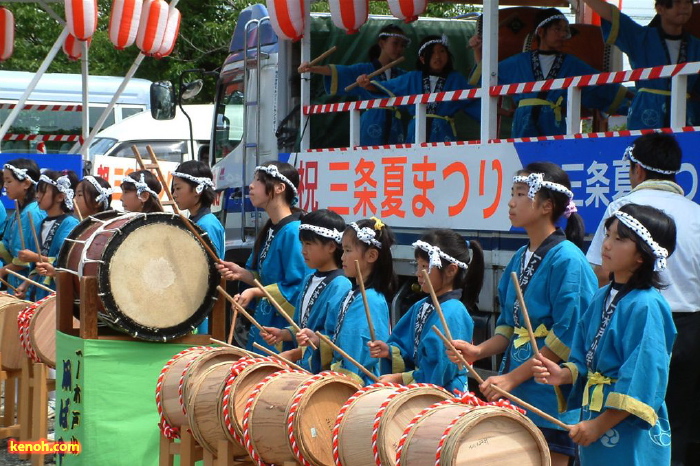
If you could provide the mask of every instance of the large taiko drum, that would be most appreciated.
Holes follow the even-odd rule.
[[[20,340],[25,352],[29,358],[36,362],[43,363],[53,368],[55,367],[56,353],[56,295],[52,294],[29,306],[19,314],[18,319]]]
[[[222,363],[233,363],[247,356],[244,350],[230,347],[217,348],[201,346],[189,348],[173,356],[162,369],[156,385],[156,403],[160,418],[160,426],[164,435],[169,438],[179,438],[179,431],[182,425],[188,424],[187,410],[193,387],[199,377],[214,365]]]
[[[397,447],[405,428],[417,414],[433,404],[449,399],[451,395],[445,390],[435,385],[427,384],[415,384],[406,386],[394,384],[378,383],[363,388],[346,402],[336,420],[333,435],[333,443],[338,446],[334,451],[333,459],[337,466],[369,466],[393,464]]]
[[[455,466],[481,464],[495,464],[507,466],[548,466],[551,461],[547,444],[540,430],[525,416],[514,410],[496,406],[474,406],[456,402],[442,402],[425,411],[415,418],[406,429],[401,440],[396,459],[396,465],[408,466],[427,464],[439,466]]]
[[[219,415],[219,421],[227,433],[227,438],[233,443],[245,448],[245,443],[243,439],[243,418],[246,404],[254,388],[269,375],[282,370],[289,369],[289,366],[275,358],[267,357],[259,358],[245,358],[238,361],[232,368],[223,386],[223,395],[217,408]]]
[[[167,213],[126,213],[113,218],[92,219],[62,251],[60,265],[80,276],[96,276],[98,280],[99,296],[105,311],[98,313],[99,319],[116,329],[141,339],[153,341],[167,341],[189,333],[201,323],[211,310],[216,299],[216,288],[220,279],[213,260],[179,215]],[[212,247],[207,235],[202,238]]]
[[[25,309],[33,303],[22,300],[6,293],[0,293],[0,352],[2,355],[2,370],[20,370],[24,352],[21,345],[18,321],[19,314]]]

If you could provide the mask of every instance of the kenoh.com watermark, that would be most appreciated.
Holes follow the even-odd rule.
[[[36,441],[17,441],[13,439],[10,439],[7,444],[7,452],[13,454],[79,454],[81,451],[81,444],[76,441],[69,442],[57,441],[52,441],[44,439]]]

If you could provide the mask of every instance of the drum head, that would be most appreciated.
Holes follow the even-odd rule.
[[[109,315],[102,317],[108,324],[137,338],[154,341],[166,341],[189,333],[200,324],[210,312],[216,299],[216,289],[220,279],[213,260],[196,237],[188,229],[180,216],[167,213],[154,213],[139,216],[131,220],[114,233],[105,247],[98,270],[98,284],[100,297]],[[202,238],[213,248],[205,234]]]

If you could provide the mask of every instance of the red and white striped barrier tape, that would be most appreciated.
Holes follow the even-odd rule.
[[[83,108],[82,104],[66,105],[42,104],[25,104],[22,108],[22,110],[54,111],[75,111],[77,112],[82,111]],[[16,104],[10,104],[6,103],[4,104],[0,104],[0,109],[12,109],[16,108]]]
[[[83,142],[81,135],[55,135],[33,134],[6,134],[3,138],[4,141],[41,141],[64,142]]]

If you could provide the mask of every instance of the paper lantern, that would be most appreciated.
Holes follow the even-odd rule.
[[[0,61],[7,60],[12,55],[14,46],[14,30],[15,28],[14,17],[11,11],[0,6]]]
[[[331,18],[336,27],[344,30],[349,34],[357,33],[359,29],[368,19],[368,0],[330,0],[330,6]]]
[[[80,59],[82,56],[82,48],[85,41],[81,41],[77,39],[73,35],[69,34],[64,42],[63,47],[63,52],[67,55],[69,59],[74,61]],[[91,42],[91,38],[87,42],[89,47]]]
[[[65,0],[66,23],[70,32],[76,39],[85,41],[92,37],[97,27],[97,0]]]
[[[419,16],[425,12],[427,5],[427,0],[387,0],[389,8],[393,16],[399,19],[403,20],[407,23],[417,20]]]
[[[139,23],[142,10],[142,0],[113,0],[110,18],[109,29],[109,39],[114,45],[116,49],[121,50],[131,45],[135,42],[139,27]]]
[[[297,41],[303,36],[304,30],[306,13],[304,6],[304,0],[267,0],[267,7],[269,12],[271,25],[279,38],[293,41]]]
[[[137,47],[146,55],[153,55],[158,52],[163,42],[165,31],[167,26],[169,5],[163,0],[144,0],[136,42]]]
[[[181,13],[175,8],[171,8],[169,14],[163,40],[160,49],[154,54],[158,59],[170,55],[175,45],[178,36],[181,19]]]

